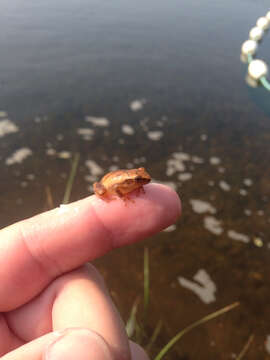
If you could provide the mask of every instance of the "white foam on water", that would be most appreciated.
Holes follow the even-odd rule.
[[[135,112],[143,109],[143,107],[146,103],[146,100],[144,99],[135,99],[137,100],[133,100],[129,105],[131,110]]]
[[[192,162],[197,164],[201,164],[204,163],[204,159],[200,157],[195,155],[196,156],[192,156],[191,159]]]
[[[134,135],[135,133],[135,132],[132,126],[131,126],[127,124],[123,124],[122,127],[122,132],[127,135]]]
[[[174,224],[172,225],[171,225],[163,230],[163,232],[172,232],[176,230],[176,225]]]
[[[93,136],[94,136],[95,132],[93,129],[87,128],[78,128],[77,130],[77,134],[81,136],[83,139],[84,140],[88,141],[92,140]]]
[[[270,354],[270,335],[268,335],[266,336],[265,345],[265,349],[268,354]]]
[[[183,182],[190,180],[192,177],[192,173],[181,173],[178,175],[178,179]]]
[[[56,137],[56,138],[58,141],[62,141],[64,139],[64,135],[62,134],[58,134]]]
[[[243,189],[240,189],[239,192],[240,195],[245,196],[247,195],[247,190]]]
[[[243,180],[244,185],[248,186],[252,186],[253,185],[253,181],[249,178],[247,178]]]
[[[85,164],[88,169],[90,173],[90,175],[85,176],[85,180],[90,182],[95,181],[104,173],[104,169],[101,168],[95,161],[91,160],[87,160],[86,159]]]
[[[9,157],[5,160],[6,165],[12,165],[16,163],[21,163],[28,157],[32,155],[32,150],[28,148],[24,147],[22,148],[17,150]]]
[[[34,122],[39,123],[40,123],[42,119],[40,118],[42,117],[37,116],[34,118]]]
[[[162,131],[161,131],[155,130],[157,131],[149,131],[147,134],[148,138],[153,141],[159,141],[163,136],[164,135]]]
[[[56,154],[56,150],[52,148],[48,148],[46,151],[46,154],[50,156],[54,156]]]
[[[213,157],[215,156],[211,157],[210,157],[209,161],[211,165],[219,165],[221,163],[221,159],[217,157]]]
[[[58,158],[63,159],[70,159],[71,157],[71,152],[67,151],[62,151],[57,154],[58,156]]]
[[[0,111],[0,118],[7,117],[8,115],[6,111]]]
[[[216,235],[218,235],[222,234],[223,230],[222,225],[221,227],[221,222],[214,217],[212,216],[206,216],[204,219],[204,227],[210,232]]]
[[[107,118],[103,117],[86,116],[85,119],[85,121],[89,122],[95,126],[104,127],[110,126],[109,125],[109,120]]]
[[[187,169],[186,168],[185,162],[190,160],[190,155],[182,152],[178,152],[177,154],[176,152],[172,154],[172,158],[168,159],[167,162],[166,176],[171,176],[175,174],[177,172],[183,172]]]
[[[6,120],[0,120],[0,138],[3,137],[8,134],[18,132],[19,130],[18,126],[13,123],[13,122],[8,119],[4,119]]]
[[[194,212],[200,214],[204,213],[208,213],[215,214],[216,213],[216,209],[209,203],[208,202],[197,199],[192,199],[191,198],[190,203]]]
[[[27,174],[26,177],[28,180],[32,181],[36,178],[34,174]]]
[[[233,239],[234,240],[240,241],[244,243],[249,243],[250,241],[250,240],[249,236],[248,236],[244,234],[239,233],[233,230],[228,230],[227,234],[229,238]]]
[[[220,173],[225,173],[226,169],[225,168],[220,166],[221,167],[218,167],[219,174]]]
[[[215,294],[217,289],[215,284],[212,280],[208,274],[204,269],[203,269],[198,270],[198,271],[193,278],[194,282],[187,279],[183,277],[179,276],[178,279],[180,285],[194,292],[201,300],[202,301],[207,304],[214,302],[216,298]]]
[[[202,141],[206,141],[208,137],[207,134],[202,134],[201,133],[200,138]]]
[[[231,186],[226,182],[223,180],[222,179],[219,183],[219,187],[224,191],[226,191],[226,192],[231,190]]]

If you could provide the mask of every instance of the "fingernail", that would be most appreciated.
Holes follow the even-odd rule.
[[[59,332],[59,337],[52,343],[48,347],[45,352],[43,359],[46,360],[79,360],[112,360],[109,348],[104,339],[98,334],[94,332],[87,329],[81,328],[77,328],[73,329],[68,329],[64,331]]]

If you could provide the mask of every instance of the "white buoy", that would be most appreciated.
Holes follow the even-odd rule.
[[[264,30],[268,29],[270,25],[269,20],[268,18],[264,17],[260,17],[257,21],[256,25],[263,30]]]
[[[266,76],[268,72],[268,68],[266,63],[264,61],[257,59],[251,61],[248,67],[248,73],[251,78],[258,81],[261,77]]]
[[[259,27],[254,27],[250,30],[249,35],[250,39],[256,41],[257,41],[261,40],[264,33],[264,31]]]
[[[246,40],[242,45],[242,46],[241,50],[243,55],[252,55],[256,53],[257,49],[257,42],[253,40]]]

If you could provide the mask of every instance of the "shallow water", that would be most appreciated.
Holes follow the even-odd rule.
[[[240,300],[240,307],[190,333],[171,352],[167,359],[233,359],[241,350],[251,334],[256,336],[245,359],[266,359],[270,357],[268,341],[270,317],[268,303],[270,296],[269,256],[270,190],[270,117],[269,94],[262,89],[249,89],[244,82],[246,67],[239,59],[241,44],[258,17],[266,13],[269,4],[265,1],[227,1],[222,4],[209,0],[202,2],[173,0],[168,3],[156,0],[131,2],[87,1],[10,1],[2,0],[0,41],[1,51],[0,74],[0,174],[0,225],[4,226],[48,208],[52,205],[48,200],[49,191],[55,206],[61,203],[70,167],[70,158],[76,151],[81,153],[79,168],[72,193],[72,201],[88,194],[92,183],[112,168],[145,166],[156,181],[167,183],[180,194],[183,204],[183,216],[175,226],[141,244],[118,250],[97,261],[97,265],[107,281],[113,296],[123,315],[127,318],[135,297],[143,291],[143,248],[147,244],[150,254],[151,294],[147,335],[151,333],[160,318],[163,322],[163,328],[153,349],[153,355],[179,330],[194,321],[226,305]],[[268,33],[260,47],[260,55],[269,63]]]

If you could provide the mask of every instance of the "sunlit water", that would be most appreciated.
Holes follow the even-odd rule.
[[[227,1],[222,3],[214,1],[117,1],[40,1],[3,0],[1,5],[0,118],[0,152],[1,174],[0,223],[4,226],[21,219],[61,203],[70,167],[70,159],[75,152],[80,152],[80,163],[72,194],[72,201],[91,192],[91,184],[109,170],[145,166],[155,180],[170,185],[180,194],[183,204],[183,217],[177,224],[144,243],[115,251],[97,262],[123,315],[126,319],[137,295],[142,293],[143,246],[148,245],[150,253],[151,296],[148,331],[150,335],[159,320],[163,321],[164,326],[153,350],[153,354],[183,327],[213,311],[239,300],[240,307],[192,332],[170,354],[167,359],[234,359],[241,350],[251,334],[255,336],[246,359],[263,359],[270,355],[270,313],[268,303],[270,298],[269,241],[270,207],[270,122],[269,93],[261,89],[254,90],[247,87],[244,80],[247,67],[239,61],[241,44],[258,17],[266,13],[269,5],[266,1]],[[260,46],[260,54],[269,63],[270,59],[269,34]]]

